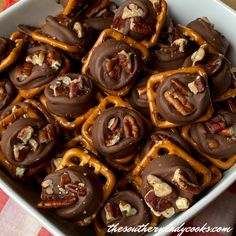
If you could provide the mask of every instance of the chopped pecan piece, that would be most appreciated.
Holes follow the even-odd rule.
[[[121,200],[119,204],[119,207],[121,212],[125,212],[126,217],[133,216],[137,214],[137,209],[132,207],[129,203],[123,200]]]
[[[196,95],[197,94],[205,91],[206,87],[206,81],[203,77],[199,76],[194,80],[194,81],[188,84],[188,87],[192,93]]]
[[[122,214],[118,205],[116,204],[115,204],[108,202],[105,206],[105,208],[104,206],[106,220],[108,224],[115,220],[120,219],[118,218],[122,217]]]
[[[213,134],[217,133],[225,129],[226,127],[226,122],[223,116],[219,114],[220,115],[218,115],[214,117],[209,121],[205,123],[205,124],[209,131]]]
[[[44,127],[44,128],[40,130],[38,136],[38,140],[40,144],[47,143],[51,142],[53,139],[54,141],[55,135],[54,127],[50,124],[48,124],[48,125]]]
[[[82,196],[80,197],[86,196],[87,192],[87,190],[84,184],[82,183],[74,184],[76,183],[68,183],[70,184],[66,184],[65,187],[68,191],[78,196]]]
[[[63,173],[60,177],[60,185],[63,187],[67,184],[71,183],[71,179],[68,173],[64,172],[66,173]]]
[[[122,50],[122,51],[118,53],[118,55],[119,61],[121,65],[125,70],[127,73],[131,73],[132,71],[132,66],[131,55],[133,54],[129,53],[125,52],[127,51]]]
[[[112,134],[108,136],[105,143],[107,147],[108,145],[108,147],[111,146],[112,146],[118,143],[119,143],[119,142],[122,137],[122,132],[121,128],[118,128],[114,130]]]
[[[131,137],[138,138],[139,134],[139,127],[134,117],[130,116],[131,115],[126,115],[124,118],[123,123],[124,121],[124,129],[125,137],[127,138]]]
[[[18,143],[14,145],[13,148],[13,154],[16,161],[20,162],[24,160],[26,156],[29,152],[29,147],[22,143]]]
[[[28,126],[24,128],[19,131],[17,135],[17,138],[21,140],[22,142],[26,144],[31,138],[32,137],[34,133],[34,129],[30,126]]]
[[[124,20],[130,18],[138,17],[142,17],[144,16],[144,12],[143,9],[140,8],[140,7],[133,3],[130,4],[124,8],[122,16],[122,20],[123,18]]]

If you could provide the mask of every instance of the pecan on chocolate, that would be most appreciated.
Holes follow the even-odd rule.
[[[126,216],[126,217],[133,216],[137,214],[137,209],[131,206],[132,205],[127,202],[128,201],[121,200],[119,204],[120,211],[123,213],[124,212]]]
[[[202,78],[204,77],[198,76],[197,77],[193,82],[192,82],[188,84],[188,87],[193,94],[196,95],[196,94],[204,92],[206,88],[206,79]]]
[[[39,203],[38,203],[37,207],[43,209],[56,209],[68,207],[76,203],[77,199],[77,197],[73,196],[68,196],[68,197],[55,199],[45,200],[44,200]]]
[[[131,137],[138,138],[139,134],[139,127],[134,117],[130,116],[131,115],[126,115],[124,118],[123,123],[124,121],[124,133],[126,138]]]
[[[217,72],[221,67],[223,63],[223,59],[224,60],[222,56],[216,56],[218,57],[213,57],[208,60],[206,66],[205,64],[204,69],[208,76],[210,76]]]
[[[71,183],[71,179],[68,173],[64,172],[66,173],[63,173],[60,177],[60,185],[64,188],[66,184],[67,184]]]
[[[218,115],[214,117],[209,121],[205,123],[205,124],[209,131],[213,134],[220,132],[226,128],[226,122],[223,116],[219,114]]]
[[[48,124],[48,125],[44,127],[44,128],[40,130],[38,136],[38,140],[40,144],[47,143],[51,142],[53,139],[54,141],[55,135],[54,127],[50,124]]]
[[[173,178],[172,179],[172,183],[178,186],[181,190],[191,193],[196,194],[200,193],[201,189],[202,188],[198,185],[190,182],[189,181],[187,177],[187,174],[181,169],[177,169],[174,174]]]
[[[107,224],[108,224],[115,220],[116,220],[123,216],[122,215],[121,211],[118,205],[117,204],[108,202],[105,206],[104,208],[105,212],[105,217]]]

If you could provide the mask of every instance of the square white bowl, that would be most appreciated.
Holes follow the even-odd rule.
[[[197,0],[167,0],[171,15],[175,18],[178,23],[185,24],[198,17],[206,16],[215,24],[217,29],[224,34],[231,44],[230,54],[230,58],[234,66],[236,65],[236,33],[232,26],[235,21],[236,24],[236,12],[219,0]],[[47,228],[51,233],[58,236],[63,235],[71,236],[76,235],[94,235],[91,230],[91,227],[80,229],[73,224],[60,218],[49,212],[41,211],[36,208],[36,205],[39,200],[40,195],[36,188],[12,180],[5,172],[0,169],[0,186],[7,194],[41,222],[43,226]],[[21,23],[36,25],[40,24],[47,15],[54,15],[60,11],[61,7],[55,3],[55,0],[22,0],[9,9],[0,14],[0,22],[1,36],[8,36],[17,29],[17,25]],[[224,172],[224,176],[220,182],[206,192],[204,194],[201,199],[196,202],[190,209],[168,220],[163,221],[159,226],[167,229],[171,227],[180,225],[188,220],[201,210],[232,184],[232,183],[236,181],[236,164],[228,170]],[[150,234],[151,235],[167,235],[166,231]],[[123,0],[116,0],[117,4]]]

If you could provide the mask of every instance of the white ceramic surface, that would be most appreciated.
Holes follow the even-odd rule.
[[[230,41],[231,47],[231,58],[234,65],[236,65],[236,32],[234,29],[234,25],[236,22],[236,12],[218,0],[167,0],[171,14],[173,15],[177,22],[185,24],[199,16],[207,16],[226,37]],[[39,199],[39,193],[31,186],[15,182],[10,178],[0,169],[0,187],[7,193],[17,202],[41,222],[49,231],[55,235],[65,235],[70,236],[77,235],[93,235],[89,229],[78,229],[72,224],[60,219],[52,214],[40,211],[35,208],[35,206]],[[20,23],[25,23],[33,25],[38,25],[48,14],[54,14],[60,10],[59,6],[55,4],[55,0],[21,0],[20,2],[4,12],[0,14],[0,34],[3,36],[7,36],[16,29],[16,25]],[[188,210],[168,220],[163,221],[160,226],[168,228],[179,225],[185,222],[202,209],[214,199],[236,180],[236,164],[232,168],[225,172],[222,180],[212,188],[196,203]],[[168,235],[160,232],[152,235]]]

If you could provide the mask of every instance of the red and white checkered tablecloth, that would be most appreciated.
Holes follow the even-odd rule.
[[[35,218],[28,213],[20,206],[11,199],[0,188],[0,236],[52,236]],[[236,227],[236,182],[228,189],[222,194],[213,202],[192,219],[188,222],[187,222],[185,226],[199,226],[201,227],[205,224],[212,227]],[[232,231],[228,234],[216,233],[194,233],[194,235],[199,236],[209,236],[236,235],[236,230]],[[0,8],[5,9],[10,6],[16,2],[16,0],[0,0]],[[193,235],[193,233],[183,233],[184,236]],[[177,235],[175,234],[171,234],[171,236]]]

